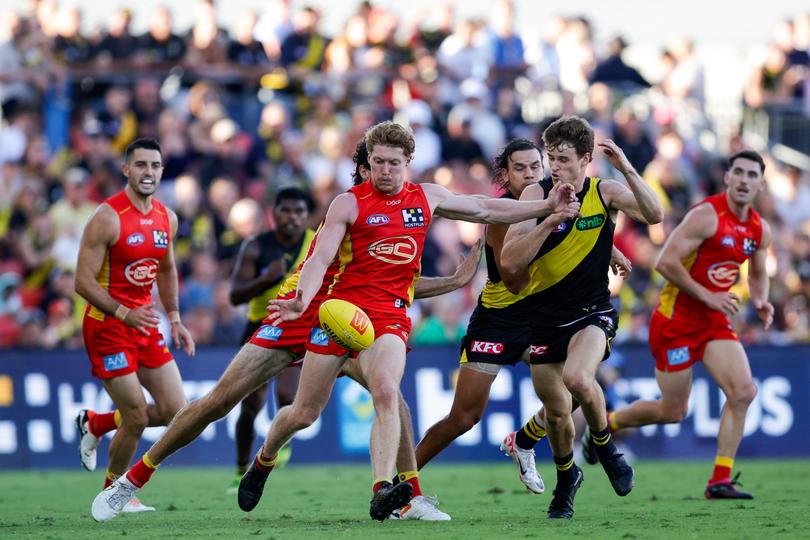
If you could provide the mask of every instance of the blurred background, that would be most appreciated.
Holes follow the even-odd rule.
[[[614,242],[634,263],[627,283],[612,277],[611,286],[621,316],[618,346],[646,343],[647,321],[663,281],[652,266],[661,244],[693,203],[721,189],[726,155],[747,147],[765,154],[767,187],[756,204],[775,232],[767,258],[776,323],[765,332],[750,306],[733,321],[744,344],[777,345],[792,359],[808,360],[810,277],[810,11],[789,0],[774,0],[743,9],[735,2],[682,2],[668,9],[643,1],[566,2],[564,7],[527,1],[411,2],[406,11],[396,2],[181,1],[97,2],[6,0],[0,8],[0,351],[0,372],[16,361],[41,360],[43,348],[72,358],[72,370],[89,379],[89,366],[82,362],[81,319],[85,305],[72,289],[81,228],[99,202],[122,188],[122,150],[138,136],[156,137],[163,146],[165,169],[158,197],[177,212],[180,222],[175,249],[180,272],[182,317],[199,346],[234,351],[245,322],[245,308],[230,306],[228,281],[241,240],[273,226],[269,208],[277,190],[294,184],[309,190],[317,204],[311,225],[316,226],[330,201],[350,185],[351,151],[368,126],[391,117],[414,129],[417,149],[409,171],[413,181],[439,183],[459,193],[500,194],[492,182],[492,158],[512,136],[538,139],[544,127],[563,113],[588,117],[600,138],[612,137],[665,202],[666,221],[651,228],[620,220]],[[470,287],[411,307],[414,346],[456,347],[485,278],[483,267]],[[448,275],[482,231],[480,226],[436,219],[422,259],[424,275]],[[591,166],[591,175],[622,178],[598,152]],[[0,377],[0,402],[13,402],[13,382]],[[642,371],[652,371],[642,347],[638,354]],[[262,202],[260,212],[242,199]]]

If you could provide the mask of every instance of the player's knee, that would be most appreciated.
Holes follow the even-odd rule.
[[[384,383],[375,385],[372,389],[371,392],[375,410],[397,410],[399,405],[399,390],[394,384]]]
[[[753,382],[748,382],[748,383],[732,388],[727,397],[728,402],[733,406],[738,406],[746,409],[754,400],[757,394],[757,389]]]
[[[583,401],[582,397],[588,396],[591,391],[593,384],[593,379],[592,379],[581,373],[571,373],[569,374],[564,374],[563,381],[566,387],[573,396],[577,397],[579,401]]]
[[[121,411],[121,424],[118,428],[139,437],[148,425],[149,423],[149,418],[146,405],[145,406],[130,409],[125,411]]]
[[[459,414],[454,414],[451,416],[452,424],[457,427],[457,436],[467,432],[477,425],[480,421],[482,416],[480,412],[476,411],[466,411]]]
[[[661,423],[679,423],[686,417],[688,410],[688,402],[680,402],[678,403],[669,404],[662,408],[660,419]]]
[[[292,422],[296,430],[304,429],[312,425],[318,418],[321,412],[317,407],[303,405],[299,406],[293,406],[291,417]]]
[[[556,410],[547,406],[545,410],[545,417],[546,427],[553,429],[560,427],[566,424],[570,416],[570,409],[564,409]]]

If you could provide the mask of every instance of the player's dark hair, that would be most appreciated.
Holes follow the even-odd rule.
[[[507,173],[510,159],[513,153],[520,151],[531,150],[536,150],[540,153],[542,165],[542,159],[543,151],[541,146],[531,140],[519,138],[510,140],[498,155],[494,158],[493,162],[494,170],[493,183],[507,189],[509,185]]]
[[[136,149],[156,150],[160,154],[162,160],[162,152],[161,147],[157,140],[150,138],[138,138],[127,146],[125,152],[125,158],[128,163]]]
[[[362,183],[363,179],[360,172],[360,166],[370,171],[369,156],[365,138],[363,138],[357,143],[352,159],[355,164],[355,169],[352,175],[353,184],[358,185]]]
[[[543,133],[543,141],[546,149],[557,149],[563,146],[571,145],[575,150],[578,158],[582,158],[586,153],[592,156],[594,147],[594,131],[588,121],[581,117],[570,115],[565,115],[550,124]]]
[[[738,152],[733,155],[728,159],[728,163],[727,170],[731,169],[735,160],[739,158],[746,159],[756,162],[760,165],[761,172],[764,176],[765,167],[765,163],[763,157],[758,153],[752,150],[743,150]]]
[[[293,186],[283,188],[277,192],[274,204],[274,208],[278,207],[283,200],[297,200],[304,201],[309,212],[313,211],[315,207],[313,199],[309,192]]]

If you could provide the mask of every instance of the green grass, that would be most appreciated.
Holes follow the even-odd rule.
[[[521,487],[512,464],[434,465],[424,471],[422,481],[426,492],[439,494],[442,508],[454,517],[450,523],[372,521],[367,517],[371,475],[367,466],[289,467],[273,474],[259,507],[248,515],[239,510],[233,496],[224,493],[233,476],[229,469],[187,469],[168,465],[161,469],[140,496],[145,503],[158,507],[158,513],[121,516],[103,525],[93,522],[88,510],[103,478],[100,472],[69,471],[0,472],[0,538],[217,538],[223,539],[248,537],[286,539],[345,538],[524,538],[648,539],[653,538],[738,538],[763,539],[810,537],[810,521],[807,513],[810,496],[810,460],[763,461],[740,460],[735,468],[745,472],[741,479],[757,498],[752,501],[705,501],[701,495],[711,463],[642,462],[636,464],[636,489],[626,498],[615,497],[601,468],[585,466],[585,482],[577,495],[575,520],[568,522],[548,522],[545,517],[554,478],[550,463],[539,463],[549,485],[544,495],[531,495]]]

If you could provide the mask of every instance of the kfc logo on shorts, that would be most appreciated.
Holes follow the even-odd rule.
[[[368,247],[368,254],[375,258],[391,264],[407,264],[412,262],[416,257],[418,248],[415,240],[409,236],[398,236],[380,240],[373,243]]]
[[[270,325],[263,325],[259,330],[256,335],[257,338],[262,339],[273,341],[278,341],[281,336],[284,329]]]
[[[159,262],[153,258],[145,258],[134,262],[125,267],[124,272],[125,278],[132,284],[138,286],[151,286],[156,277],[159,266]]]
[[[383,214],[375,214],[367,217],[366,223],[371,226],[378,226],[387,224],[390,221],[389,217]]]
[[[132,234],[128,237],[126,241],[127,245],[132,246],[136,246],[140,245],[144,243],[145,239],[144,234],[137,232]]]
[[[547,353],[548,347],[547,345],[530,345],[529,352],[529,356],[541,356]]]
[[[707,277],[711,283],[720,288],[726,288],[730,287],[736,283],[739,274],[740,264],[735,261],[724,261],[726,262],[717,263],[710,266],[707,272]]]
[[[504,344],[499,342],[473,341],[470,348],[471,352],[475,353],[492,354],[499,355],[503,353],[504,349]]]

